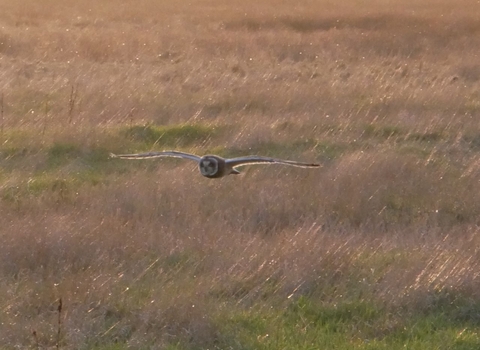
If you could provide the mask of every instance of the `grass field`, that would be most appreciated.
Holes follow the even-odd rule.
[[[480,3],[472,0],[382,0],[360,1],[209,0],[187,1],[0,0],[0,323],[0,349],[49,348],[110,350],[133,349],[266,349],[480,349]],[[109,153],[173,149],[200,154],[213,153],[225,156],[256,154],[323,164],[318,170],[273,166],[242,167],[242,175],[213,180],[203,178],[192,162],[175,159],[132,161],[109,159]]]

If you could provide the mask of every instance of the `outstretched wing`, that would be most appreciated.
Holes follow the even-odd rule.
[[[319,167],[321,164],[309,163],[305,163],[287,160],[278,159],[274,158],[259,156],[248,156],[244,157],[240,157],[227,159],[225,163],[233,168],[235,167],[253,164],[281,164],[305,168],[310,167]]]
[[[110,156],[114,158],[129,159],[147,159],[151,158],[170,157],[183,158],[193,160],[198,163],[200,161],[201,157],[192,154],[176,151],[162,151],[160,152],[152,152],[133,154],[124,154],[120,155],[110,154]]]

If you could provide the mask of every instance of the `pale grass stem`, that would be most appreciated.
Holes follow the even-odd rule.
[[[130,127],[133,127],[134,118],[133,118],[135,110],[135,107],[132,107],[129,112],[127,116],[128,119],[130,124]]]
[[[71,89],[68,105],[68,123],[71,124],[73,120],[73,113],[77,98],[78,89],[78,85],[76,85],[72,84]]]
[[[3,91],[1,95],[0,106],[0,110],[1,126],[1,130],[0,130],[2,138],[3,138],[4,132],[4,94]]]
[[[49,104],[48,98],[45,103],[44,118],[43,123],[42,134],[42,138],[45,134],[48,120]]]

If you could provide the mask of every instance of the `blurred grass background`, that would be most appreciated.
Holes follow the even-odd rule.
[[[6,349],[55,347],[77,349],[475,349],[479,347],[480,306],[479,302],[480,124],[479,4],[475,1],[374,1],[364,2],[304,1],[300,3],[271,0],[265,2],[201,0],[194,3],[166,1],[25,1],[0,0],[0,90],[1,96],[0,164],[1,308],[0,346]],[[272,166],[242,168],[242,175],[214,181],[201,177],[193,163],[175,159],[131,162],[109,159],[107,154],[174,149],[200,154],[213,153],[225,156],[257,154],[321,163],[323,168],[310,170]],[[64,301],[58,337],[57,308],[59,297]]]

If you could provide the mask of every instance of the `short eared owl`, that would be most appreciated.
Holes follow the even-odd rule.
[[[111,154],[111,157],[126,159],[143,159],[165,157],[173,157],[189,159],[195,161],[199,166],[200,171],[202,175],[208,178],[218,178],[233,174],[240,174],[236,167],[252,164],[281,164],[299,167],[319,167],[319,164],[309,163],[303,163],[294,161],[277,159],[268,157],[258,156],[249,156],[226,159],[215,155],[206,155],[202,157],[187,153],[176,151],[164,151],[162,152],[152,152],[136,154],[129,154],[119,155]]]

